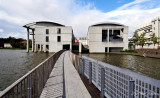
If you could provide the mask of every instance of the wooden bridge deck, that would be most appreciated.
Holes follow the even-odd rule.
[[[82,81],[78,73],[74,67],[69,57],[69,52],[64,52],[57,61],[55,65],[45,86],[40,97],[41,98],[49,98],[62,97],[63,95],[63,56],[64,58],[64,70],[65,82],[65,86],[66,98],[91,98],[91,97],[85,86]]]

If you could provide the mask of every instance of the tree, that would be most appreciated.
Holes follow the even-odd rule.
[[[159,38],[154,34],[156,33],[152,33],[151,35],[150,33],[150,41],[152,41],[155,47],[155,43],[156,44],[160,43],[158,41]]]
[[[139,45],[143,46],[142,47],[142,49],[145,44],[147,40],[147,38],[145,38],[146,33],[143,32],[139,37]]]
[[[134,32],[133,38],[133,42],[135,45],[139,45],[139,39],[140,37],[137,32]]]

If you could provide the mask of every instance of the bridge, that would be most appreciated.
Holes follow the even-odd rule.
[[[84,56],[80,57],[69,51],[67,51],[61,50],[48,58],[26,74],[0,93],[0,98],[53,98],[57,97],[70,98],[89,98],[93,97],[98,98],[98,97],[105,98],[155,98],[160,98],[160,80],[153,79],[149,77],[141,75],[131,71],[124,69],[93,59]]]

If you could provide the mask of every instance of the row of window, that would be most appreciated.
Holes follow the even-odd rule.
[[[57,28],[57,34],[61,34],[61,29],[59,28]],[[46,29],[46,34],[49,34],[49,29]]]
[[[61,42],[61,36],[57,36],[57,42]],[[49,42],[49,36],[46,36],[46,42]]]

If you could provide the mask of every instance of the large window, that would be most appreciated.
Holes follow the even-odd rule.
[[[49,36],[46,36],[46,42],[49,42]]]
[[[105,30],[102,30],[102,42],[107,42],[107,32],[109,31]]]
[[[57,42],[61,42],[61,36],[57,36]]]
[[[112,31],[108,31],[110,32],[109,41],[112,42],[119,42],[123,41],[123,39],[121,35],[120,34],[120,30],[114,30]]]
[[[57,34],[61,34],[61,29],[59,27],[57,30]]]
[[[49,29],[46,29],[46,34],[49,34]]]

